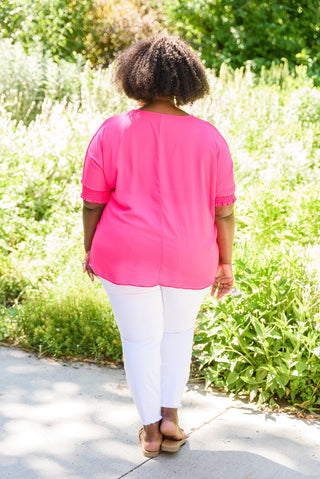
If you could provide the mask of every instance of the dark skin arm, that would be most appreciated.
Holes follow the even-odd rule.
[[[217,299],[221,299],[225,294],[229,293],[232,289],[234,278],[233,280],[232,265],[232,251],[235,227],[235,220],[233,208],[233,205],[228,205],[215,208],[215,222],[217,229],[217,242],[219,249],[219,263],[214,283],[212,287],[211,295],[213,296],[218,288]]]
[[[98,223],[100,219],[104,208],[106,203],[102,204],[98,203],[91,203],[83,200],[83,217],[84,237],[84,241],[85,255],[83,263],[83,272],[87,272],[92,282],[94,279],[94,273],[89,264],[90,258],[90,254],[91,246],[95,231]]]

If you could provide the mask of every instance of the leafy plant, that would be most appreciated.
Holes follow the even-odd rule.
[[[35,46],[59,64],[63,59],[77,63],[84,59],[90,60],[93,66],[106,66],[110,64],[119,51],[131,44],[147,36],[158,33],[164,30],[161,6],[150,0],[79,0],[3,0],[0,6],[0,36],[22,44],[25,52],[32,53]]]
[[[33,51],[35,42],[45,52],[49,52],[50,56],[58,60],[61,59],[77,60],[77,54],[83,53],[85,49],[84,43],[86,36],[90,30],[91,11],[94,7],[94,2],[91,0],[52,0],[48,1],[44,0],[2,0],[0,8],[0,33],[3,38],[9,38],[15,42],[17,41],[22,43],[26,51]]]
[[[258,404],[269,402],[274,403],[273,396],[283,397],[300,406],[319,409],[320,365],[319,359],[320,301],[315,282],[306,271],[299,257],[288,251],[281,251],[263,256],[253,253],[235,261],[237,296],[231,296],[216,304],[207,304],[201,317],[195,336],[196,348],[194,352],[201,365],[201,370],[208,385],[212,384],[231,392],[248,394],[251,400],[258,399]]]
[[[69,289],[60,293],[56,290],[54,296],[49,294],[38,297],[20,306],[19,313],[16,318],[15,335],[20,338],[20,345],[37,350],[44,354],[50,354],[56,357],[66,356],[81,357],[92,357],[96,359],[111,359],[116,362],[121,361],[122,353],[121,342],[111,309],[104,292],[103,294],[95,287],[95,293],[88,294],[83,288],[83,283],[77,281],[78,289]]]
[[[98,0],[92,12],[91,24],[92,28],[85,41],[86,47],[86,55],[93,66],[100,66],[105,67],[110,64],[117,54],[133,43],[137,42],[148,36],[163,32],[162,17],[160,13],[160,9],[156,9],[154,4],[149,0]]]
[[[165,4],[169,25],[172,30],[187,39],[199,51],[207,66],[219,69],[222,63],[231,64],[233,68],[243,66],[249,59],[258,71],[264,66],[270,67],[272,62],[280,63],[283,58],[288,58],[291,67],[297,64],[309,65],[314,73],[318,72],[317,62],[319,58],[318,44],[319,40],[319,5],[310,0],[290,1],[271,0],[243,2],[236,0],[166,0]]]

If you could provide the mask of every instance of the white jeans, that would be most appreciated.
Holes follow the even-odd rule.
[[[180,401],[187,381],[189,377],[194,328],[194,323],[203,300],[209,289],[195,290],[187,290],[161,286],[149,287],[139,287],[114,284],[102,278],[99,278],[108,295],[120,333],[122,341],[124,362],[127,380],[129,386],[143,425],[151,424],[161,419],[161,407],[176,408],[180,406]]]

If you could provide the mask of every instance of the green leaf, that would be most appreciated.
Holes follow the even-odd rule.
[[[227,385],[229,386],[235,383],[237,380],[239,376],[235,371],[231,371],[228,375],[226,379]]]
[[[298,361],[295,366],[295,367],[299,374],[302,374],[307,368],[307,363],[302,361]]]
[[[253,389],[250,391],[250,395],[249,395],[251,403],[253,400],[254,400],[257,394],[257,389]]]

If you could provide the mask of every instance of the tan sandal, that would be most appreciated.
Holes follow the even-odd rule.
[[[189,436],[190,435],[186,435],[184,431],[179,426],[179,428],[182,433],[183,437],[179,440],[174,439],[170,436],[164,436],[164,439],[161,445],[161,450],[165,452],[177,452],[180,448],[181,446],[185,444]]]
[[[153,458],[159,456],[161,450],[161,446],[160,445],[160,449],[156,451],[150,451],[145,449],[142,442],[142,434],[144,430],[143,427],[139,430],[139,439],[141,444],[142,450],[143,455],[146,457]]]

